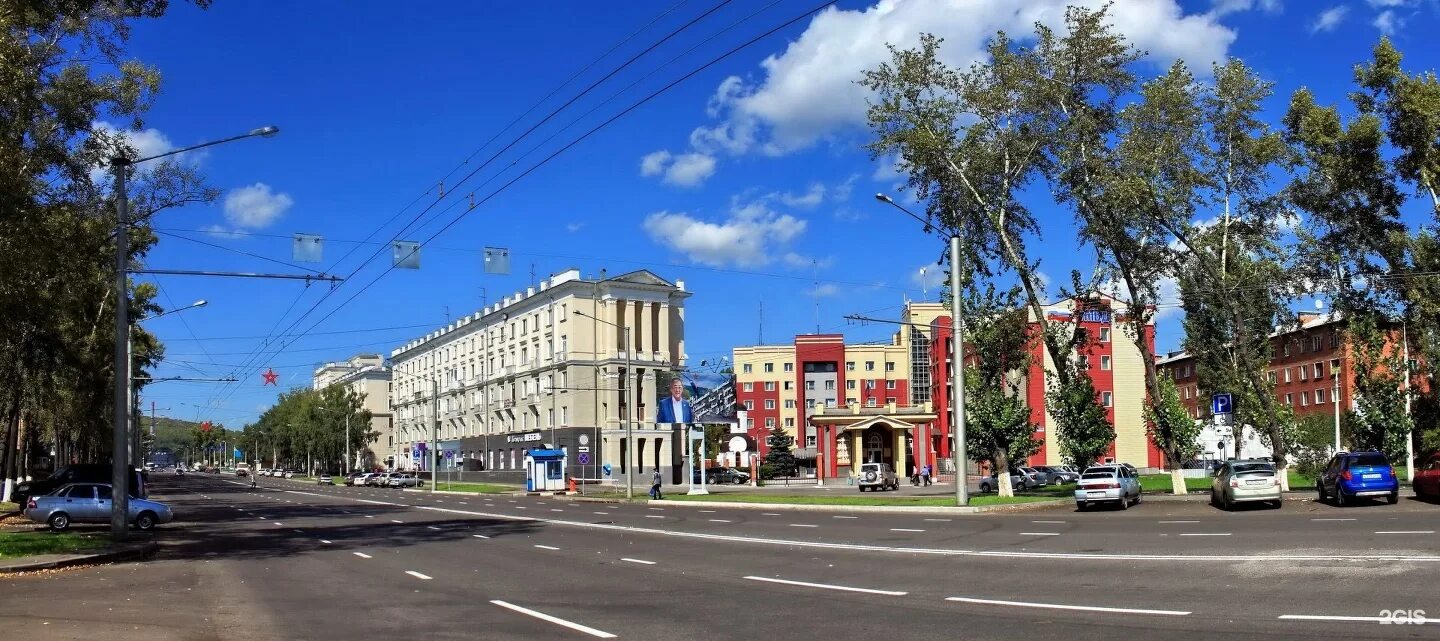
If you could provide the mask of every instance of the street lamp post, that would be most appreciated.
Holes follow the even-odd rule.
[[[952,413],[952,423],[954,427],[954,440],[952,455],[956,478],[956,503],[960,506],[968,505],[968,489],[964,463],[967,446],[966,435],[966,423],[963,351],[965,323],[960,301],[961,291],[960,268],[960,238],[957,231],[949,235],[949,251],[951,267],[951,309],[953,330],[952,344],[949,351],[954,374]],[[893,206],[925,225],[927,231],[935,227],[930,221],[917,215],[901,205],[885,194],[879,193],[874,196],[879,201]]]
[[[126,456],[131,364],[129,360],[128,252],[129,207],[127,189],[129,169],[135,164],[201,148],[256,136],[271,136],[279,132],[278,127],[266,126],[244,134],[133,160],[120,155],[111,159],[111,166],[114,173],[117,217],[116,229],[115,282],[116,307],[115,322],[114,368],[115,384],[113,404],[112,449],[112,481],[111,538],[115,541],[124,541],[128,536],[129,486],[130,473]]]
[[[624,388],[625,414],[623,418],[625,434],[624,448],[625,453],[623,457],[626,473],[626,499],[633,499],[633,478],[635,472],[633,438],[633,428],[630,416],[634,409],[631,399],[631,386],[628,379],[631,375],[631,358],[632,346],[630,338],[630,327],[603,320],[577,310],[576,314],[622,330],[626,347],[625,358],[625,375]]]

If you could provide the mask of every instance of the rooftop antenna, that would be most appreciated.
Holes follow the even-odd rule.
[[[815,325],[815,333],[820,334],[820,295],[818,279],[818,264],[816,260],[812,259],[812,277],[814,289]]]
[[[762,345],[764,344],[763,333],[763,301],[761,301],[759,305],[759,320],[758,331],[757,344]]]

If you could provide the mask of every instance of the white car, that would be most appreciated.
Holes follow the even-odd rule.
[[[1083,510],[1090,506],[1102,503],[1117,503],[1121,509],[1128,509],[1132,504],[1138,504],[1143,500],[1138,477],[1130,468],[1119,465],[1104,465],[1087,468],[1082,475],[1074,492],[1077,509]]]

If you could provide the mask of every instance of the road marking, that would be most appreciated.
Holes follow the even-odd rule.
[[[368,559],[373,558],[373,557],[367,554],[359,552],[353,552],[354,555],[357,556],[361,558]]]
[[[857,519],[860,517],[854,516],[839,515],[835,515],[831,518],[840,519]]]
[[[489,539],[490,537],[485,535],[475,534],[471,536],[475,538],[485,539]]]
[[[654,507],[650,507],[646,509],[657,511],[662,511],[665,509],[663,508]]]
[[[761,513],[761,515],[768,516],[779,516],[782,514],[776,513]]]
[[[1199,523],[1199,520],[1162,520],[1157,523],[1164,524],[1190,524]]]
[[[319,541],[323,544],[331,544],[333,543],[329,540],[325,540],[323,539]]]
[[[1354,518],[1313,518],[1310,520],[1315,521],[1323,522],[1328,521],[1354,521],[1358,519]]]
[[[404,522],[403,521],[395,519],[390,520],[394,523],[400,524]]]
[[[1059,520],[1032,520],[1032,523],[1037,524],[1065,524],[1067,521]]]
[[[533,547],[541,549],[552,550],[559,550],[560,548],[552,546],[536,544]]]
[[[404,573],[415,577],[422,580],[431,580],[433,577],[414,571],[410,571],[408,570]]]
[[[1384,617],[1360,616],[1305,615],[1280,615],[1276,619],[1285,620],[1319,621],[1354,622],[1378,623],[1385,624],[1401,623],[1402,621],[1396,618]],[[1412,618],[1403,621],[1410,624],[1435,624],[1440,623],[1440,619],[1426,619],[1422,621]]]
[[[601,515],[608,515],[609,513],[610,512],[599,511],[595,511],[594,514]]]
[[[812,524],[795,524],[793,523],[788,525],[791,527],[802,527],[813,528],[818,527],[818,525]]]
[[[463,502],[459,502],[460,505],[469,505],[467,504],[469,503],[461,501]]]
[[[1023,536],[1057,536],[1061,533],[1054,532],[1021,532],[1020,535]]]
[[[260,516],[258,516],[258,518],[263,520],[267,519],[267,517],[262,515]]]
[[[661,519],[665,518],[664,516],[660,515],[645,515],[646,518],[650,518]]]
[[[1179,536],[1231,536],[1231,533],[1179,533]]]
[[[528,509],[524,506],[516,506],[515,510],[516,509],[520,509],[521,510]]]
[[[560,508],[551,508],[550,511],[555,512],[563,512],[564,510]]]
[[[732,522],[730,520],[720,519],[709,519],[709,522],[722,523],[728,523]]]
[[[365,518],[376,518],[372,515],[365,515]]]
[[[1385,535],[1413,535],[1434,534],[1435,530],[1415,530],[1413,531],[1378,531],[1374,534]]]
[[[638,559],[628,558],[621,558],[622,561],[646,565],[655,565],[657,562]]]
[[[699,510],[700,513],[714,513],[717,511],[715,510]]]
[[[427,526],[428,529],[433,530],[437,530],[435,531],[441,530],[441,528],[434,526]]]
[[[302,533],[303,535],[304,531],[302,530],[297,528],[293,530],[293,531],[297,533]]]
[[[1039,603],[959,597],[946,597],[947,601],[992,605],[1000,605],[1036,608],[1103,612],[1137,614],[1146,614],[1176,616],[1186,616],[1192,613],[1188,611],[1160,610],[1070,605],[1061,604]]]
[[[755,576],[744,576],[745,579],[750,580],[796,586],[843,591],[892,596],[904,596],[908,592],[882,590],[825,584]]]
[[[924,532],[924,529],[900,528],[890,528],[890,531],[897,532]]]
[[[274,525],[279,526],[283,526],[283,523],[276,521],[278,522],[272,522]]]
[[[499,600],[491,600],[492,604],[539,619],[559,625],[600,638],[615,638],[616,635],[546,614]]]
[[[951,522],[952,519],[946,518],[925,518],[924,521],[929,522]]]

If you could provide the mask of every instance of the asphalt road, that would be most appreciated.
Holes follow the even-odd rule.
[[[0,579],[0,625],[30,638],[271,639],[356,639],[397,637],[435,639],[699,639],[703,638],[872,639],[1189,639],[1440,638],[1440,544],[1440,506],[1413,501],[1346,508],[1288,501],[1283,509],[1220,512],[1200,503],[1146,503],[1126,511],[1076,513],[1069,508],[980,515],[862,514],[576,502],[561,497],[463,496],[312,485],[265,478],[258,493],[228,477],[156,478],[155,494],[175,507],[181,519],[156,533],[165,548],[154,561]],[[1428,610],[1436,623],[1395,625],[1378,622],[1394,610]]]

